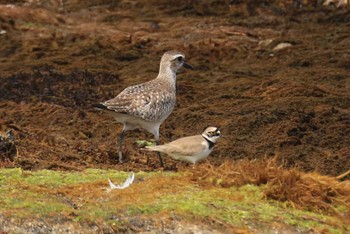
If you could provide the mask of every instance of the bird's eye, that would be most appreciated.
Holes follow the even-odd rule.
[[[220,136],[220,131],[218,130],[214,131],[208,133],[212,136]]]
[[[183,61],[183,57],[179,56],[181,57],[177,57],[177,59],[180,63],[181,62]]]

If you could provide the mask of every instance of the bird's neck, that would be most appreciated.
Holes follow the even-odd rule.
[[[202,137],[207,141],[209,146],[209,150],[210,150],[214,147],[215,143],[215,141],[212,141],[206,137],[206,136],[202,134]]]
[[[170,66],[163,65],[163,67],[161,64],[160,68],[159,73],[157,77],[157,79],[165,80],[166,82],[171,84],[171,85],[175,87],[176,85],[176,72],[173,71],[170,67]]]

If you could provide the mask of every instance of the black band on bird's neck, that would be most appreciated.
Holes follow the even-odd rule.
[[[209,150],[210,150],[214,147],[215,143],[211,141],[207,138],[203,136],[204,139],[208,142],[209,146]]]

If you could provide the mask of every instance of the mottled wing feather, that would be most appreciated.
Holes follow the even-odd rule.
[[[148,121],[157,121],[165,119],[170,114],[174,107],[175,101],[175,94],[164,91],[161,91],[157,84],[148,83],[132,86],[129,87],[122,91],[118,96],[103,103],[109,109],[115,111],[119,113],[123,113],[144,119]]]
[[[146,89],[141,87],[144,85],[135,85],[126,88],[119,94],[114,98],[106,101],[102,104],[104,105],[109,109],[115,111],[119,113],[124,113],[129,114],[130,108],[134,100],[138,98],[141,90],[142,90]]]

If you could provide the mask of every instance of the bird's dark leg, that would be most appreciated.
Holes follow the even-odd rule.
[[[157,154],[159,158],[161,166],[162,167],[164,167],[163,161],[161,156],[160,152],[157,152]],[[157,139],[156,144],[159,145],[159,140],[158,141]]]
[[[158,128],[154,129],[152,129],[154,130],[150,132],[152,132],[154,136],[156,141],[156,145],[159,145],[159,125]],[[164,166],[162,158],[160,152],[157,152],[157,156],[158,155],[161,166],[162,167],[164,168]]]
[[[147,158],[146,165],[149,165],[149,155],[147,155]]]
[[[161,156],[160,152],[157,152],[157,156],[158,155],[161,166],[162,167],[164,167],[163,161]],[[160,141],[159,143],[159,129],[158,131],[155,135],[156,143],[156,145],[159,145]]]
[[[118,139],[119,151],[118,153],[119,157],[119,162],[121,163],[123,162],[122,149],[122,145],[125,134],[125,129],[123,129]]]

